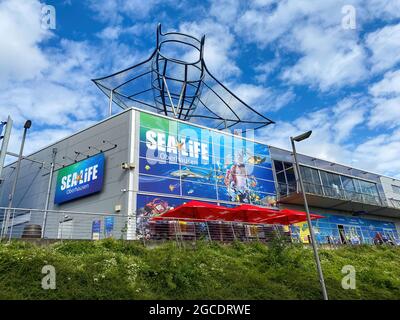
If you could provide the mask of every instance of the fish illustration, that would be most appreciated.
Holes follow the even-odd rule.
[[[195,192],[193,191],[195,190],[191,189],[189,190],[188,190],[187,194],[191,194]]]
[[[179,185],[175,185],[171,184],[169,185],[169,189],[171,192],[175,190],[175,188]]]
[[[150,170],[151,167],[147,164],[145,167],[146,172],[147,171]]]
[[[184,168],[180,170],[173,171],[170,175],[174,177],[187,178],[207,179],[211,178],[211,174],[206,174],[206,175],[199,173],[194,172],[187,168]]]
[[[266,157],[263,157],[263,158],[259,156],[253,155],[255,156],[250,156],[248,159],[248,163],[253,164],[257,164],[255,165],[263,163],[266,161]]]

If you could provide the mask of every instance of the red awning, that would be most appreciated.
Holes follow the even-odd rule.
[[[229,210],[229,208],[208,203],[204,202],[196,201],[190,201],[166,212],[157,217],[153,217],[152,220],[164,220],[165,218],[174,219],[181,219],[193,221],[207,221],[224,220],[224,216]]]
[[[290,210],[282,209],[284,210],[280,210],[280,214],[276,217],[267,220],[265,223],[272,224],[290,225],[291,224],[303,222],[307,221],[307,217],[305,212]],[[310,216],[311,220],[320,219],[320,218],[324,218],[324,216],[314,214],[310,214]]]
[[[261,207],[247,204],[243,204],[231,209],[230,208],[230,212],[226,214],[226,221],[242,222],[253,223],[264,223],[265,220],[275,217],[279,214],[279,210],[275,210],[270,208]]]
[[[245,204],[240,205],[234,208],[228,208],[226,207],[199,201],[190,201],[151,219],[152,220],[158,220],[173,219],[189,221],[215,221],[238,222],[256,224],[280,224],[287,225],[300,222],[303,222],[307,220],[305,212],[286,209],[280,210]],[[311,219],[319,219],[325,217],[319,215],[311,214]]]

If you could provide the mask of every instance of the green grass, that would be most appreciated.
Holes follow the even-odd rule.
[[[139,243],[113,240],[96,241],[76,241],[57,243],[47,246],[39,246],[24,242],[13,242],[9,244],[0,244],[0,299],[321,299],[321,294],[313,260],[312,250],[298,245],[286,245],[274,244],[268,247],[260,243],[242,244],[244,243],[222,244],[198,243],[194,246],[178,247],[174,242],[148,248]],[[400,299],[400,248],[386,247],[358,246],[356,247],[343,247],[335,250],[321,249],[320,255],[330,299]],[[48,263],[56,268],[56,290],[45,290],[41,289],[42,267]],[[342,275],[341,270],[344,265],[353,265],[357,272],[356,290],[344,290],[341,285]]]

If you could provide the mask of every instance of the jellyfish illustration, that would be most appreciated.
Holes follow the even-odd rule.
[[[157,28],[156,48],[147,60],[111,75],[92,80],[109,97],[109,111],[111,115],[113,103],[123,109],[133,107],[218,129],[239,129],[243,131],[264,127],[275,122],[264,116],[260,111],[245,103],[211,74],[206,65],[204,58],[205,35],[199,39],[191,35],[178,32],[170,32],[162,33],[160,23]]]

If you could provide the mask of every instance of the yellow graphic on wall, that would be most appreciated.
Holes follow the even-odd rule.
[[[307,222],[299,222],[301,223],[296,223],[292,225],[292,230],[293,230],[292,234],[295,238],[296,236],[299,238],[298,240],[303,243],[309,243],[310,235],[310,233]]]

